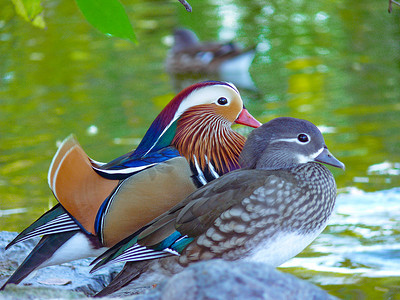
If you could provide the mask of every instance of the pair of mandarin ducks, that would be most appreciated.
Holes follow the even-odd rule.
[[[48,177],[49,185],[59,203],[16,237],[7,247],[36,236],[43,235],[41,240],[2,288],[11,283],[17,284],[36,269],[81,258],[97,256],[93,270],[116,261],[126,262],[125,266],[109,285],[95,296],[106,296],[133,281],[155,284],[153,273],[172,274],[193,262],[218,258],[229,260],[243,259],[261,261],[276,267],[299,253],[324,229],[334,206],[336,195],[336,185],[331,172],[320,163],[345,168],[328,150],[319,129],[308,121],[291,118],[277,118],[262,125],[248,113],[235,86],[227,82],[209,81],[193,85],[183,90],[164,108],[151,125],[137,149],[105,164],[90,159],[73,137],[67,138],[59,148],[50,166]],[[255,128],[247,139],[230,128],[234,122]]]

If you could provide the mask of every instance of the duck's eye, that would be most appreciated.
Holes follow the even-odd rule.
[[[310,141],[310,139],[308,135],[303,133],[301,134],[299,134],[297,138],[299,142],[300,141],[302,143],[306,143]]]
[[[217,102],[219,105],[225,105],[229,102],[228,101],[225,97],[222,97],[218,99]]]

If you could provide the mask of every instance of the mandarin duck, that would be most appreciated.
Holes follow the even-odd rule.
[[[334,207],[336,196],[336,185],[333,175],[322,163],[344,169],[344,165],[329,152],[322,135],[316,126],[309,121],[285,117],[273,120],[252,131],[249,135],[240,157],[241,169],[226,174],[198,189],[185,199],[129,237],[117,244],[95,260],[96,264],[93,271],[111,262],[128,261],[112,283],[95,296],[105,296],[121,288],[134,279],[143,284],[153,283],[157,276],[168,275],[177,272],[190,263],[217,258],[228,260],[247,260],[263,262],[273,266],[278,266],[299,253],[319,235],[325,227]],[[143,277],[152,272],[148,282]]]
[[[245,71],[247,72],[255,56],[255,47],[245,49],[239,44],[231,42],[200,42],[198,38],[194,32],[187,29],[181,28],[174,31],[174,43],[167,56],[166,61],[166,69],[168,73],[177,74],[184,74],[188,73],[201,74],[214,74],[226,72]]]
[[[16,237],[7,247],[39,235],[44,235],[38,244],[4,285],[2,289],[9,283],[17,284],[33,271],[40,268],[74,260],[99,255],[149,222],[169,209],[199,187],[227,172],[237,169],[239,156],[245,141],[244,137],[231,129],[233,123],[256,127],[261,125],[244,107],[239,93],[235,86],[227,82],[208,81],[193,85],[183,90],[164,108],[151,125],[136,150],[130,152],[105,164],[90,159],[73,137],[67,138],[59,148],[52,161],[48,175],[48,183],[59,203]]]

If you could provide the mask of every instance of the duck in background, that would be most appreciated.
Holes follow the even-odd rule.
[[[198,189],[184,200],[96,259],[95,270],[111,262],[128,261],[122,270],[109,285],[95,296],[105,296],[120,289],[134,279],[139,284],[153,284],[165,276],[170,276],[189,264],[198,261],[219,258],[227,260],[236,260],[240,259],[261,262],[276,267],[299,253],[317,237],[326,226],[334,207],[336,196],[336,184],[332,173],[321,163],[344,169],[344,164],[337,160],[328,150],[322,135],[315,125],[306,120],[284,117],[274,119],[251,132],[241,153],[240,164],[242,169],[231,172]]]
[[[232,42],[201,42],[193,31],[183,28],[179,28],[174,31],[173,38],[174,41],[172,47],[168,53],[166,60],[166,70],[172,77],[174,81],[174,86],[181,88],[190,84],[195,80],[199,80],[199,78],[218,79],[231,82],[241,88],[252,90],[257,90],[251,77],[249,72],[249,68],[254,58],[256,51],[255,47],[243,48],[240,44]]]
[[[11,283],[17,284],[32,272],[37,269],[78,259],[97,256],[169,209],[199,187],[229,171],[239,168],[239,155],[245,142],[245,138],[230,128],[234,122],[256,128],[261,125],[244,107],[239,92],[234,85],[224,82],[209,81],[195,84],[181,91],[162,111],[153,122],[136,150],[130,152],[105,164],[97,162],[89,158],[74,137],[70,136],[62,143],[52,161],[48,175],[48,183],[59,203],[16,237],[7,247],[39,235],[44,236],[20,266],[1,288]]]

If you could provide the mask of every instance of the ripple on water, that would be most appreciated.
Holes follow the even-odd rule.
[[[355,189],[350,189],[338,196],[335,212],[331,219],[328,227],[302,254],[286,263],[282,267],[322,272],[326,272],[326,276],[320,274],[313,276],[313,280],[323,285],[328,284],[341,284],[358,281],[360,277],[376,278],[389,277],[400,277],[400,187],[392,189],[368,193]]]

